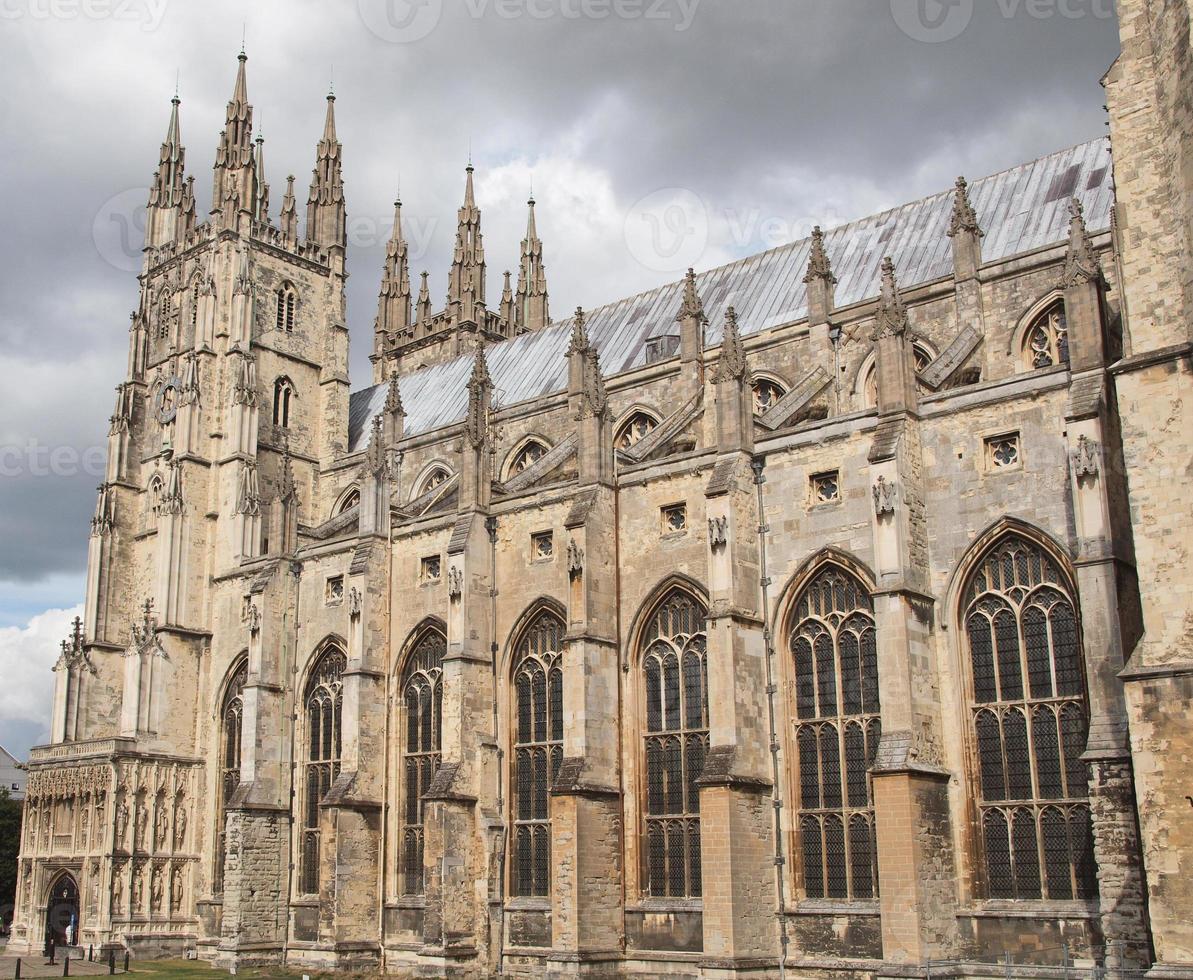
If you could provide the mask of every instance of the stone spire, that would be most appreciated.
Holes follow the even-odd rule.
[[[485,300],[485,264],[480,211],[475,202],[473,178],[474,169],[470,163],[466,169],[466,184],[464,204],[458,211],[458,226],[449,281],[448,308],[455,323],[478,323]]]
[[[392,231],[386,249],[380,293],[376,328],[379,334],[383,334],[388,345],[392,345],[398,337],[408,332],[411,325],[411,288],[408,271],[408,246],[403,236],[401,222],[401,198],[394,202],[395,211]]]
[[[296,201],[294,193],[294,175],[288,175],[286,191],[283,200],[280,218],[281,231],[286,244],[292,247],[297,244],[298,234],[298,228],[296,208]]]
[[[1083,207],[1080,201],[1075,197],[1070,200],[1070,238],[1060,286],[1066,289],[1073,286],[1100,280],[1102,276],[1101,267],[1094,253],[1091,241],[1085,224]]]
[[[432,316],[432,309],[428,282],[429,274],[426,270],[420,273],[421,282],[416,304],[416,323],[428,323]]]
[[[744,347],[739,330],[734,306],[729,306],[725,313],[725,323],[720,354],[713,377],[714,382],[719,383],[734,380],[739,381],[745,377],[747,366]]]
[[[220,214],[225,227],[234,226],[236,213],[250,211],[255,207],[254,160],[252,137],[252,108],[247,99],[246,67],[247,57],[243,50],[238,57],[238,68],[232,96],[227,105],[225,126],[220,135],[214,167],[213,197],[212,214]]]
[[[676,321],[682,323],[686,320],[698,320],[702,325],[708,322],[704,310],[703,305],[696,286],[696,277],[693,269],[689,268],[686,273],[682,297],[681,307],[676,317]]]
[[[507,269],[503,274],[503,287],[500,305],[500,316],[508,323],[516,323],[516,313],[514,305],[514,300],[511,282],[511,272]]]
[[[186,190],[185,165],[185,149],[181,143],[179,121],[179,110],[180,100],[176,94],[171,101],[171,111],[165,139],[161,145],[158,167],[154,174],[148,201],[146,245],[157,246],[174,239],[183,209]]]
[[[981,248],[981,240],[984,236],[976,212],[971,203],[966,179],[962,176],[956,180],[953,208],[947,235],[953,240],[953,250],[955,277],[958,281],[967,281],[974,277],[982,263]]]
[[[906,331],[908,324],[907,310],[900,293],[896,279],[894,263],[891,257],[887,255],[882,264],[882,277],[878,307],[872,339],[876,341],[885,336],[902,334]]]
[[[269,225],[269,186],[265,179],[264,150],[264,138],[259,126],[255,142],[254,166],[255,176],[255,198],[253,214],[255,221],[265,225]]]
[[[808,322],[814,326],[826,324],[836,307],[836,293],[837,277],[833,275],[833,268],[824,246],[824,233],[818,224],[812,231],[812,249],[808,256],[808,270],[804,277],[804,285],[808,287]]]
[[[540,330],[549,323],[548,296],[542,243],[537,234],[535,215],[535,201],[532,195],[528,201],[528,214],[526,234],[522,241],[515,314],[518,327],[522,330]]]
[[[316,161],[309,192],[306,225],[306,238],[324,248],[346,246],[346,217],[341,169],[342,161],[342,147],[336,136],[334,105],[335,95],[328,93],[324,131],[317,147]]]
[[[586,317],[582,308],[578,306],[574,316],[570,341],[567,354],[583,353],[591,348],[586,327]]]
[[[680,325],[680,342],[681,378],[679,390],[685,400],[703,389],[703,366],[704,332],[708,321],[696,285],[696,277],[693,269],[688,268],[683,287],[681,307],[675,319]]]

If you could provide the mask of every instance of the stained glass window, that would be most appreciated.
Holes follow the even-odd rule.
[[[549,896],[551,891],[549,792],[562,760],[563,718],[563,677],[562,644],[566,626],[553,612],[543,611],[534,618],[518,642],[513,665],[514,708],[513,791],[514,830],[511,893],[516,896]]]
[[[405,723],[402,735],[401,784],[401,843],[399,857],[401,885],[404,894],[415,895],[423,893],[424,807],[423,798],[440,763],[442,700],[442,663],[446,648],[446,638],[438,628],[426,627],[417,638],[403,663],[400,681]]]
[[[346,657],[338,648],[330,647],[320,657],[308,680],[304,696],[306,719],[306,749],[302,785],[300,891],[304,894],[317,894],[320,887],[320,849],[319,804],[339,774],[341,753],[342,678],[346,665]]]
[[[645,683],[644,769],[646,776],[646,811],[644,825],[644,892],[654,897],[694,897],[702,895],[698,782],[708,750],[708,701],[705,608],[688,593],[676,588],[666,596],[644,629],[642,667]]]
[[[221,726],[219,751],[220,781],[217,787],[217,833],[215,862],[213,870],[213,892],[220,895],[223,891],[224,869],[226,853],[226,807],[233,793],[240,784],[241,764],[241,738],[243,727],[243,693],[247,678],[247,657],[234,672],[226,690],[221,708]]]
[[[985,891],[990,898],[1043,899],[1092,898],[1097,892],[1089,818],[1087,774],[1081,758],[1089,729],[1075,600],[1058,566],[1039,546],[1017,535],[1005,537],[985,554],[965,586],[963,616],[968,640],[972,682],[972,711],[982,813]]]
[[[852,575],[838,566],[828,566],[814,577],[797,598],[789,641],[795,669],[796,723],[795,734],[800,810],[800,841],[803,887],[807,898],[870,899],[877,895],[877,860],[873,831],[873,804],[869,773],[881,732],[875,629],[872,602],[864,586]]]

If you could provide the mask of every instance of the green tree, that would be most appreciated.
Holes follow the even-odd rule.
[[[0,787],[0,920],[7,925],[11,923],[15,904],[17,877],[17,860],[20,847],[23,809],[21,803],[12,799],[7,788]]]

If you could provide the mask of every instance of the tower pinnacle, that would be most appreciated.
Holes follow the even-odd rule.
[[[472,164],[466,166],[466,184],[464,202],[458,212],[458,226],[449,281],[448,306],[455,324],[480,322],[485,301],[485,263],[480,211],[475,202]]]
[[[548,296],[542,243],[537,234],[535,211],[535,200],[532,193],[529,199],[526,235],[522,241],[516,301],[514,308],[515,323],[517,332],[539,330],[549,323]]]
[[[329,93],[322,137],[318,145],[315,165],[309,192],[306,231],[306,238],[325,248],[346,245],[346,219],[341,168],[342,147],[337,138],[334,113],[335,95]]]

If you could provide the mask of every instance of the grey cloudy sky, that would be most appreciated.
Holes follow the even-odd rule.
[[[332,74],[350,220],[349,301],[354,379],[365,384],[381,257],[400,180],[413,271],[430,270],[432,297],[441,303],[469,145],[483,214],[491,302],[500,294],[500,270],[515,267],[532,179],[554,314],[597,305],[676,278],[681,263],[704,268],[805,235],[814,222],[830,226],[947,188],[958,173],[980,176],[1105,133],[1101,78],[1118,51],[1110,0],[253,0],[0,0],[0,116],[7,151],[0,156],[0,282],[0,682],[25,675],[40,693],[53,652],[44,636],[62,617],[31,618],[80,600],[88,527],[115,385],[124,375],[129,310],[136,304],[137,223],[166,123],[176,75],[180,78],[182,133],[201,215],[211,206],[211,165],[244,30],[250,99],[263,132],[275,217],[288,173],[296,174],[302,208]],[[0,701],[0,740],[19,752],[43,732],[41,701],[24,707]],[[697,232],[677,250],[649,248],[676,212]]]

